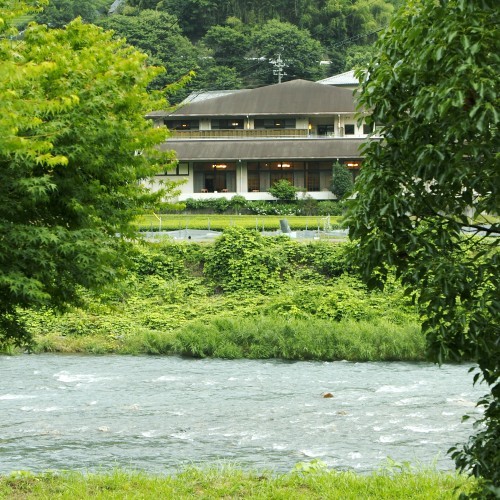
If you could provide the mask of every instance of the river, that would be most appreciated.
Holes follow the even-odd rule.
[[[481,416],[474,403],[486,390],[472,385],[472,376],[465,365],[446,365],[441,368],[428,363],[401,363],[297,362],[205,359],[194,360],[175,357],[47,355],[0,356],[0,473],[22,470],[38,471],[69,469],[85,471],[107,470],[118,467],[143,470],[153,473],[175,472],[187,465],[201,466],[226,462],[248,469],[288,472],[299,462],[320,459],[330,467],[364,473],[379,469],[388,457],[396,461],[435,465],[440,469],[453,469],[454,464],[445,453],[450,446],[465,441],[472,430],[472,422],[461,423],[462,415]],[[333,397],[322,397],[328,391]]]

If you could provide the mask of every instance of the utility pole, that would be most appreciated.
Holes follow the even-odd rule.
[[[281,53],[282,52],[278,53],[277,59],[273,59],[269,62],[276,68],[273,70],[273,74],[278,76],[278,83],[281,84],[282,77],[286,75],[287,74],[283,72],[283,69],[287,66],[281,58]]]

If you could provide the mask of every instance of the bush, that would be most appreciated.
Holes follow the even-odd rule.
[[[318,208],[319,202],[315,199],[308,195],[303,198],[299,199],[297,204],[300,215],[308,215],[306,216],[316,215],[318,212]]]
[[[318,212],[318,215],[322,215],[325,216],[329,215],[338,216],[343,215],[345,207],[344,203],[341,201],[320,201],[317,208]]]
[[[273,184],[269,189],[269,193],[273,196],[280,201],[291,201],[296,200],[298,190],[300,189],[296,187],[287,180],[285,179],[281,179]]]
[[[198,199],[188,198],[185,203],[186,210],[193,211],[199,211],[201,210],[210,212],[223,213],[230,207],[230,201],[223,197],[219,198],[212,198],[200,200]]]
[[[298,215],[299,209],[297,204],[289,203],[282,203],[278,204],[274,202],[264,201],[252,201],[247,203],[247,208],[250,213],[258,215]]]
[[[205,275],[214,281],[217,287],[222,291],[231,292],[244,289],[265,292],[275,287],[286,264],[286,259],[281,253],[276,251],[272,238],[265,238],[256,232],[235,227],[224,230],[222,237],[218,238],[212,248],[207,251],[207,258],[204,268]]]
[[[247,201],[244,196],[240,195],[234,195],[229,201],[229,207],[233,209],[236,214],[240,212],[241,210],[247,206]]]
[[[354,183],[353,177],[351,172],[346,166],[336,162],[333,166],[331,188],[332,193],[336,195],[337,199],[341,200],[353,189]]]

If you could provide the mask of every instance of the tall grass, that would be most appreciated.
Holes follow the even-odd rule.
[[[160,499],[223,498],[274,499],[415,499],[457,499],[457,491],[472,493],[476,485],[473,479],[458,475],[433,471],[390,473],[380,473],[364,476],[348,472],[336,472],[325,470],[298,470],[288,474],[276,475],[265,473],[247,472],[230,467],[201,470],[192,468],[175,476],[154,476],[138,472],[117,471],[101,474],[85,474],[73,472],[39,474],[20,473],[0,478],[0,497],[12,499],[85,499],[89,498],[110,499]]]
[[[339,322],[313,319],[288,319],[265,316],[236,317],[218,316],[211,319],[195,320],[173,331],[160,331],[144,328],[137,329],[126,336],[114,336],[99,334],[62,337],[54,333],[38,337],[34,352],[72,352],[98,354],[112,353],[131,354],[178,355],[197,358],[214,357],[229,359],[249,358],[254,359],[320,360],[325,361],[343,360],[352,361],[425,361],[425,338],[417,323],[395,324],[385,319],[366,321],[343,320]]]
[[[166,338],[162,348],[170,353],[193,357],[250,358],[258,359],[277,358],[292,360],[343,360],[356,361],[425,360],[425,339],[416,323],[409,323],[405,325],[395,325],[385,320],[370,322],[348,320],[337,322],[321,320],[284,319],[264,316],[257,318],[242,318],[216,317],[212,321],[193,322],[178,330],[175,335]]]

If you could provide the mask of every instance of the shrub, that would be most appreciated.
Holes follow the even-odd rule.
[[[353,177],[351,172],[346,166],[336,162],[333,166],[332,174],[331,189],[332,193],[336,195],[337,199],[342,200],[352,189],[354,184]]]
[[[315,199],[308,195],[303,198],[299,199],[297,204],[300,215],[316,215],[318,212],[318,208],[319,202]]]
[[[342,201],[319,201],[317,209],[319,215],[327,216],[328,215],[339,216],[343,214],[345,206]]]
[[[234,195],[229,201],[229,207],[233,209],[236,214],[240,212],[241,210],[247,206],[247,201],[244,196],[240,195]]]
[[[286,179],[281,179],[273,184],[269,189],[269,193],[276,198],[281,201],[291,201],[296,199],[299,189],[292,184]]]
[[[207,258],[204,268],[205,275],[216,283],[217,288],[228,292],[247,289],[263,292],[275,287],[286,262],[286,258],[275,250],[275,245],[272,238],[265,238],[255,231],[234,227],[225,230],[222,236],[217,239],[212,248],[207,251]]]
[[[258,215],[296,215],[299,210],[297,204],[287,203],[282,203],[278,204],[273,202],[265,201],[252,201],[247,203],[247,209],[252,213]]]

